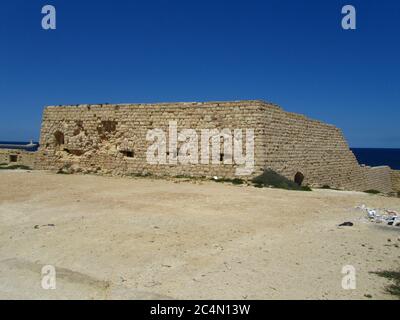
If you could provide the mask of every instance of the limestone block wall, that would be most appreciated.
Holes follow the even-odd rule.
[[[167,143],[169,139],[169,127],[170,121],[176,121],[179,133],[182,129],[194,129],[200,137],[202,129],[232,130],[241,129],[244,136],[242,140],[242,153],[246,152],[246,129],[253,129],[255,137],[254,142],[255,146],[254,159],[255,163],[253,176],[261,172],[264,154],[261,149],[257,147],[263,143],[264,108],[279,109],[279,107],[258,101],[243,101],[239,102],[179,103],[120,105],[88,105],[53,107],[48,107],[44,110],[42,123],[39,156],[37,168],[42,169],[57,168],[66,164],[71,164],[79,166],[79,170],[86,172],[94,172],[120,174],[139,174],[172,175],[236,177],[236,169],[241,166],[234,164],[226,164],[225,159],[233,155],[225,154],[221,143],[221,161],[217,164],[162,164],[156,165],[148,163],[146,159],[146,151],[152,143],[146,140],[146,136],[149,130],[159,128],[165,133]],[[202,154],[198,143],[198,155]],[[168,154],[167,159],[172,155]]]
[[[367,166],[361,167],[365,174],[366,180],[365,186],[363,191],[374,189],[382,192],[387,193],[393,192],[393,186],[391,178],[391,171],[390,167],[386,166],[371,167]]]
[[[23,165],[27,166],[31,168],[34,168],[36,160],[36,152],[29,152],[24,150],[12,149],[0,149],[0,164],[8,164]]]
[[[400,170],[391,170],[391,174],[392,184],[393,191],[398,192],[400,192]]]
[[[265,136],[265,166],[270,167],[292,180],[297,172],[301,172],[305,176],[304,183],[313,186],[322,186],[327,185],[331,187],[355,190],[362,190],[365,182],[365,178],[355,157],[348,145],[341,131],[336,127],[314,120],[312,120],[302,115],[286,112],[282,110],[270,110],[268,113]]]
[[[254,169],[251,175],[239,177],[247,180],[258,175],[268,167],[293,180],[297,171],[304,175],[304,184],[364,191],[369,187],[375,189],[388,187],[382,180],[373,177],[387,178],[386,171],[381,169],[369,172],[359,166],[342,133],[338,128],[297,114],[287,112],[275,105],[261,101],[235,101],[227,102],[140,104],[56,106],[47,107],[44,111],[41,132],[40,147],[36,169],[56,169],[66,165],[72,166],[75,171],[119,174],[123,175],[140,174],[168,175],[172,176],[181,175],[194,176],[236,178],[238,167],[244,167],[235,163],[229,164],[225,160],[233,157],[224,150],[223,138],[221,138],[220,161],[216,164],[210,163],[180,164],[182,163],[150,164],[146,159],[146,152],[153,142],[145,139],[148,131],[157,128],[164,131],[167,143],[170,137],[170,122],[176,122],[178,132],[184,129],[193,129],[200,136],[197,148],[199,160],[201,152],[200,134],[204,129],[233,132],[236,128],[242,130],[243,136],[240,153],[246,154],[246,129],[252,129],[254,133]],[[178,151],[182,146],[182,140],[178,145]],[[166,159],[170,158],[173,154],[167,154]]]

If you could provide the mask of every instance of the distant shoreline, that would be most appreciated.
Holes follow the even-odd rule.
[[[378,166],[387,165],[396,170],[400,170],[400,148],[350,148],[355,155],[357,159],[360,164],[364,164],[370,166]],[[0,145],[0,149],[5,149],[9,147],[2,147],[1,145],[26,145],[31,141],[0,141]],[[38,146],[36,147],[26,149],[29,151],[37,151],[39,144],[37,141],[32,141]]]
[[[352,152],[353,152],[357,159],[360,164],[364,164],[370,166],[379,166],[386,165],[396,170],[400,170],[400,148],[350,148]]]
[[[36,145],[35,146],[29,147],[22,147],[28,145],[32,142],[30,141],[24,141],[26,142],[16,141],[18,142],[12,141],[0,141],[0,149],[14,149],[19,150],[21,149],[32,152],[37,151],[39,147],[39,143],[35,141],[31,141]]]

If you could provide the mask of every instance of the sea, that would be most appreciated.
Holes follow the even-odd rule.
[[[400,170],[400,149],[384,148],[351,148],[352,151],[360,164],[364,164],[370,166],[378,166],[385,165],[389,166],[393,169]]]
[[[385,165],[389,166],[393,169],[400,170],[400,149],[382,148],[351,148],[352,151],[360,164],[364,164],[370,166],[378,166]],[[0,141],[0,149],[2,144],[25,145],[30,143],[26,141],[22,142],[6,141]],[[39,145],[38,142],[34,142],[38,146],[31,148],[29,148],[28,151],[36,151]]]
[[[9,149],[13,149],[12,147],[4,146],[1,145],[18,145],[16,146],[22,145],[20,146],[26,145],[30,143],[30,141],[23,141],[25,142],[17,141],[19,142],[11,141],[0,141],[0,149],[5,148]],[[36,144],[36,146],[28,148],[24,148],[24,150],[33,152],[38,150],[39,144],[40,143],[33,141],[34,144]],[[19,149],[21,148],[16,147],[15,149]]]

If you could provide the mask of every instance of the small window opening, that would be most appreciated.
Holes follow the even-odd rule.
[[[121,151],[121,152],[125,157],[132,158],[134,157],[134,152],[132,151],[123,150],[125,151]]]
[[[9,161],[12,162],[17,162],[18,160],[18,156],[16,155],[10,155],[9,157]]]

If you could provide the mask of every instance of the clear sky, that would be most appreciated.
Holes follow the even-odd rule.
[[[349,1],[293,0],[141,0],[63,0],[30,1],[12,0],[0,2],[0,140],[22,141],[39,138],[42,109],[47,105],[90,103],[113,103],[261,99],[279,104],[286,110],[303,114],[340,127],[352,147],[400,147],[400,0]],[[341,26],[341,8],[348,3],[354,5],[357,13],[357,30],[343,30]],[[54,5],[57,11],[57,30],[43,30],[41,8],[47,4]]]

